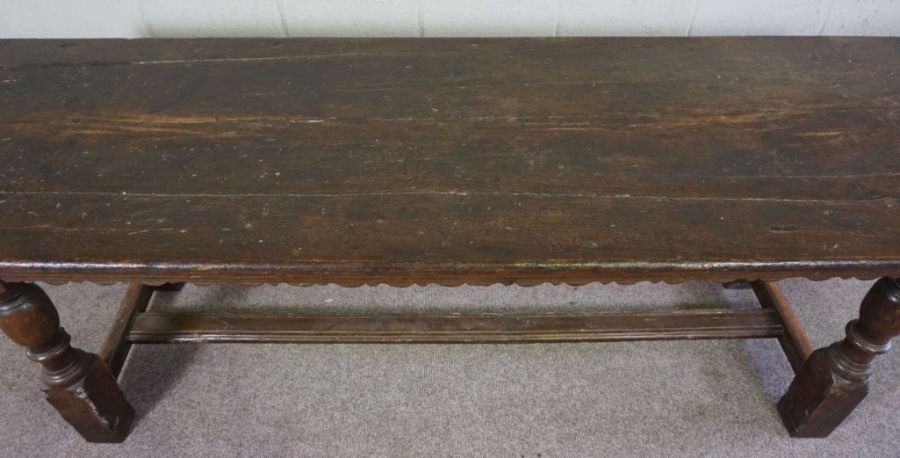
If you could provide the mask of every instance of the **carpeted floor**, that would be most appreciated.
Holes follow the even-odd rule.
[[[231,456],[506,456],[519,457],[595,456],[900,456],[900,350],[879,358],[868,399],[830,438],[823,440],[791,440],[783,429],[772,404],[790,381],[790,370],[775,340],[516,345],[498,346],[468,345],[260,345],[138,346],[132,354],[121,378],[122,387],[140,415],[130,438],[122,445],[88,445],[45,403],[39,390],[38,371],[11,342],[0,338],[0,455],[5,457],[86,456],[220,457]],[[629,287],[615,285],[514,287],[368,287],[352,289],[334,287],[186,287],[181,293],[160,295],[151,306],[156,309],[224,305],[236,309],[256,308],[311,311],[570,310],[681,307],[703,305],[758,306],[749,290],[724,290],[716,284],[659,285],[644,283]],[[790,280],[781,283],[817,348],[841,337],[845,322],[853,317],[871,282]],[[77,347],[97,351],[126,287],[75,284],[46,287]]]

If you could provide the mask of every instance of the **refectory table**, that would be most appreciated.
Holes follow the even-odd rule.
[[[797,375],[777,407],[790,433],[804,437],[828,435],[864,398],[874,356],[887,350],[900,322],[900,38],[419,39],[5,40],[0,50],[0,328],[42,367],[48,400],[88,441],[124,441],[135,415],[115,380],[133,343],[262,342],[485,343],[777,337]],[[711,281],[752,287],[761,302],[759,310],[677,310],[636,313],[424,315],[265,315],[156,313],[147,308],[154,291],[186,283],[458,285],[623,282]],[[786,277],[879,279],[839,343],[814,351],[775,282]],[[98,355],[72,348],[51,301],[34,282],[131,282],[111,333]]]

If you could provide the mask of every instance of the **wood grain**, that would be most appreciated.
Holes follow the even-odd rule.
[[[132,346],[127,338],[127,334],[137,314],[145,312],[152,298],[155,288],[139,283],[133,283],[129,286],[117,312],[115,320],[98,354],[99,357],[110,371],[114,378],[118,377],[125,363]]]
[[[7,280],[96,281],[388,284],[584,283],[594,281],[664,281],[895,276],[900,275],[900,77],[900,40],[893,38],[764,38],[642,39],[544,39],[40,40],[0,41],[0,277]]]
[[[814,350],[812,344],[778,284],[773,282],[755,281],[751,283],[754,292],[763,308],[775,310],[778,314],[785,328],[784,334],[779,337],[779,342],[792,368],[798,372]]]
[[[128,335],[130,341],[136,343],[524,343],[547,342],[600,342],[646,340],[757,338],[782,336],[784,330],[774,310],[709,310],[677,310],[676,311],[579,314],[515,314],[401,315],[284,315],[157,313],[138,314]]]

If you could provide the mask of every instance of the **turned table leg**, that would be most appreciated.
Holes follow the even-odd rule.
[[[47,399],[72,426],[89,442],[122,442],[128,434],[135,411],[124,397],[115,379],[97,356],[71,347],[69,335],[60,327],[58,313],[49,298],[38,285],[0,282],[0,329],[14,342],[27,348],[26,354],[32,360],[41,364]]]
[[[852,320],[846,327],[846,338],[827,347],[815,351],[804,364],[777,406],[785,425],[793,437],[824,437],[831,433],[853,410],[868,393],[867,380],[871,373],[871,364],[875,356],[890,350],[890,339],[900,333],[900,280],[885,277],[879,280],[872,288],[862,302],[859,319]]]

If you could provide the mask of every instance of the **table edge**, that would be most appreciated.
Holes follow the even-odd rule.
[[[900,259],[874,260],[720,262],[578,262],[532,261],[516,263],[456,263],[452,264],[396,263],[343,264],[327,263],[290,265],[218,263],[162,263],[0,262],[0,279],[9,282],[45,282],[49,283],[92,282],[100,284],[138,282],[153,284],[184,282],[197,284],[230,283],[251,285],[284,283],[293,285],[336,284],[344,286],[379,285],[404,286],[436,284],[446,286],[506,284],[528,286],[546,283],[576,285],[592,283],[633,283],[643,281],[661,282],[674,284],[695,281],[726,282],[736,280],[758,280],[775,281],[787,278],[806,278],[812,280],[823,280],[831,278],[850,278],[869,280],[884,276],[900,277]]]

